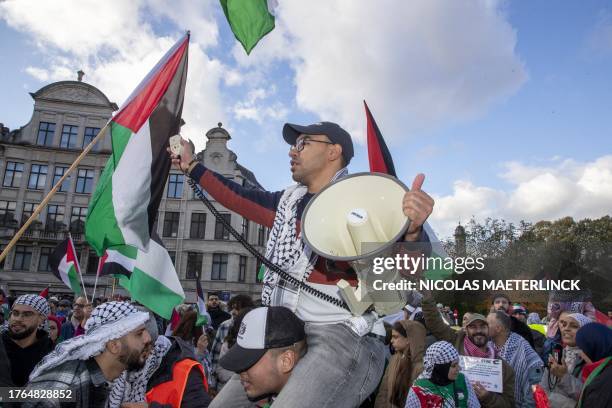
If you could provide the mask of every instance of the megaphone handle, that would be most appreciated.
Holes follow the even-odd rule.
[[[270,270],[280,275],[280,277],[291,284],[312,295],[336,306],[344,309],[350,312],[351,310],[345,302],[330,295],[316,289],[291,275],[270,261],[258,251],[239,233],[234,229],[231,225],[219,212],[210,201],[202,192],[193,179],[188,178],[188,182],[194,192],[215,217],[217,221],[221,223],[235,239],[243,245],[250,253]]]

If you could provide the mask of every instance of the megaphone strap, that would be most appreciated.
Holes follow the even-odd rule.
[[[342,300],[322,292],[289,274],[273,263],[263,255],[256,249],[237,231],[230,224],[219,212],[196,184],[193,179],[187,178],[189,184],[195,194],[211,212],[218,222],[220,222],[233,237],[247,249],[251,254],[271,271],[278,274],[282,279],[308,293],[327,302],[344,309],[350,312],[348,305]]]

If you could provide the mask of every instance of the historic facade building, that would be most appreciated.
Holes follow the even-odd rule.
[[[77,81],[63,81],[50,84],[31,94],[34,101],[34,110],[30,121],[19,129],[11,130],[0,124],[0,250],[5,247],[15,233],[34,211],[36,207],[118,108],[100,90],[82,81],[82,72]],[[186,294],[186,302],[195,302],[195,279],[199,274],[205,292],[221,291],[224,298],[239,293],[245,293],[257,298],[261,291],[261,284],[257,282],[257,262],[214,218],[192,192],[182,173],[172,170],[159,209],[157,229],[175,264]],[[0,286],[14,294],[38,292],[50,285],[52,293],[69,293],[69,289],[53,276],[48,267],[48,259],[55,246],[70,233],[76,245],[87,291],[91,296],[99,259],[84,240],[84,223],[90,198],[111,151],[110,138],[106,135],[82,161],[0,265]],[[231,136],[220,125],[208,131],[206,148],[197,156],[208,167],[252,188],[261,188],[253,174],[238,164],[236,155],[226,146]],[[266,229],[218,206],[234,227],[262,252],[267,236]],[[111,296],[111,277],[100,277],[95,296]]]

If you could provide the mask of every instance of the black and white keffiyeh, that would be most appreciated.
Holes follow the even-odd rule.
[[[543,369],[543,362],[535,351],[525,339],[516,333],[511,332],[505,344],[497,350],[498,356],[504,360],[514,369],[515,375],[515,398],[517,405],[520,407],[528,393],[531,393],[531,385],[529,382],[529,377],[531,370],[538,368]]]
[[[312,271],[318,258],[302,240],[297,231],[298,219],[297,215],[299,203],[307,192],[307,187],[301,184],[297,184],[286,189],[281,197],[267,244],[266,249],[266,258],[294,277],[301,281],[306,280]],[[262,304],[267,305],[284,305],[294,303],[298,289],[275,274],[266,269],[262,291]],[[348,174],[348,170],[344,167],[334,175],[331,182],[344,177]]]
[[[67,340],[58,344],[52,352],[43,358],[30,375],[30,380],[70,360],[86,360],[103,352],[107,342],[124,336],[146,322],[150,318],[148,313],[138,311],[134,306],[127,302],[112,301],[101,305],[95,308],[85,325],[85,334]]]
[[[17,304],[25,305],[31,307],[46,318],[50,312],[50,308],[48,303],[46,299],[38,295],[32,294],[26,294],[18,297],[13,304],[13,308]]]
[[[444,341],[439,341],[432,344],[426,351],[423,363],[423,371],[418,378],[430,379],[435,365],[438,364],[447,364],[458,360],[459,356],[457,351],[451,343]]]
[[[162,360],[172,345],[171,340],[164,336],[158,336],[151,354],[148,357],[143,368],[137,371],[132,372],[124,371],[112,384],[112,388],[106,406],[109,408],[119,408],[123,402],[141,402],[145,400],[147,389],[147,383],[161,364]]]

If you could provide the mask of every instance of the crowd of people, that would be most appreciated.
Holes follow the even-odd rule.
[[[612,407],[612,330],[596,320],[591,302],[551,294],[545,323],[503,294],[492,296],[489,310],[468,310],[462,317],[462,327],[451,327],[458,320],[452,308],[437,304],[433,293],[412,293],[405,309],[383,319],[372,308],[357,317],[346,308],[335,284],[342,278],[355,288],[359,280],[348,266],[319,257],[301,240],[301,216],[309,201],[328,184],[344,178],[354,153],[350,135],[336,123],[322,122],[307,126],[285,124],[282,135],[289,145],[290,170],[296,184],[276,193],[248,188],[206,168],[189,150],[184,140],[181,155],[170,153],[173,164],[211,194],[222,206],[271,229],[265,256],[285,271],[284,275],[265,269],[260,305],[244,294],[235,296],[224,306],[215,292],[207,295],[208,322],[198,326],[200,311],[190,304],[177,307],[180,317],[168,323],[139,305],[121,299],[92,304],[79,297],[70,302],[26,293],[9,303],[4,295],[0,299],[5,318],[0,339],[0,386],[24,386],[27,390],[73,390],[71,407],[198,407],[225,408],[258,407],[301,408],[322,407],[345,408],[389,407],[452,408],[497,407]],[[423,226],[433,210],[434,200],[422,189],[424,175],[418,174],[398,207],[410,221],[400,241],[423,243],[426,249],[429,238]],[[467,357],[493,360],[501,369],[501,390],[493,391],[479,381],[473,381],[460,364]],[[23,402],[23,407],[60,407],[60,397]]]
[[[235,295],[224,305],[215,293],[208,297],[207,308],[210,315],[224,316],[200,326],[196,324],[198,312],[194,305],[179,305],[180,319],[173,323],[159,318],[142,306],[125,301],[105,301],[89,312],[84,298],[76,297],[69,312],[65,302],[26,293],[10,302],[3,296],[2,308],[8,310],[0,341],[0,386],[38,389],[75,390],[70,407],[196,407],[219,406],[215,397],[224,389],[233,398],[222,405],[230,407],[278,405],[276,398],[292,379],[299,378],[300,362],[309,355],[312,342],[306,331],[306,323],[287,308],[277,306],[259,307],[248,295]],[[545,345],[541,354],[530,344],[530,326],[515,311],[527,316],[525,307],[516,304],[511,306],[506,295],[493,295],[489,313],[465,312],[460,328],[451,326],[429,291],[416,304],[408,304],[402,318],[387,326],[388,335],[383,339],[385,368],[375,390],[356,406],[367,407],[604,407],[612,402],[612,329],[584,314],[591,306],[584,302],[567,302],[553,320],[551,314],[545,317]],[[499,359],[502,367],[502,391],[493,392],[462,374],[460,356]],[[27,407],[58,407],[63,401],[50,399],[22,403]],[[347,386],[357,394],[360,388],[339,379],[329,387]],[[537,389],[546,394],[547,406],[537,399]],[[538,315],[529,320],[543,324]],[[299,380],[304,388],[313,384]]]

